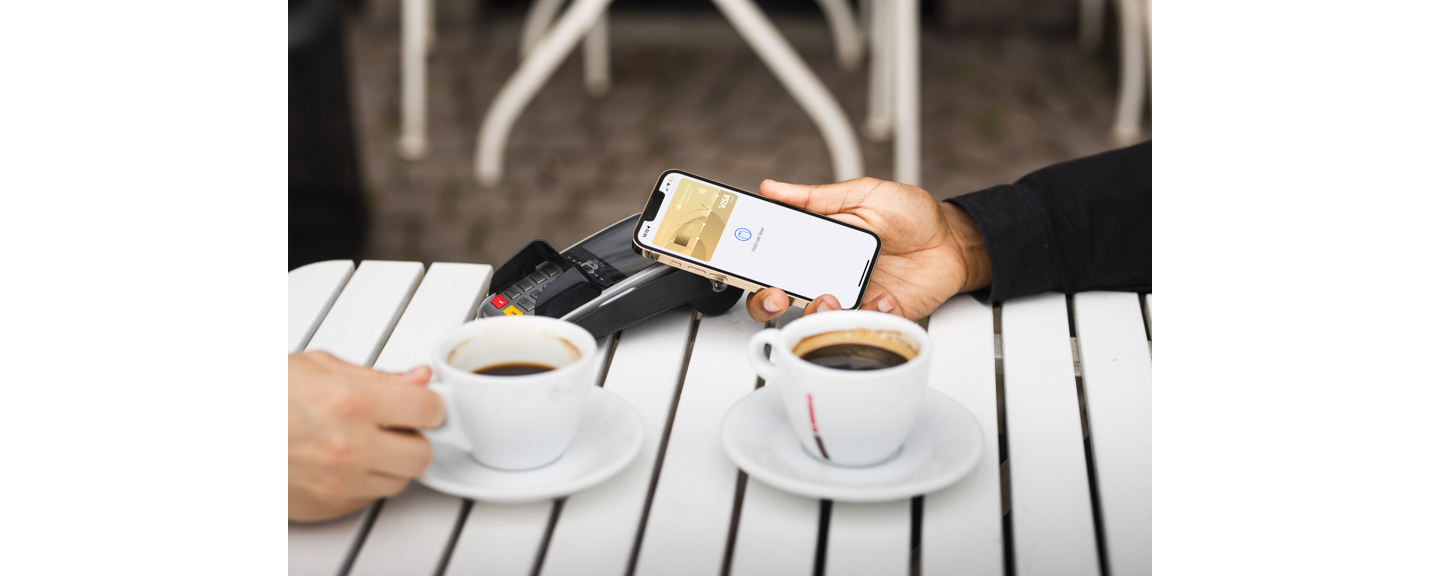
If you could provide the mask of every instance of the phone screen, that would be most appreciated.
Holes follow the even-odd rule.
[[[774,286],[810,301],[824,294],[834,295],[844,308],[857,308],[880,244],[874,233],[677,171],[663,174],[656,192],[664,195],[652,220],[644,220],[635,232],[635,240],[645,247],[765,286]]]

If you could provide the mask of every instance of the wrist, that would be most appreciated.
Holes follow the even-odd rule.
[[[960,256],[961,272],[956,293],[965,293],[985,288],[991,284],[991,267],[983,237],[975,221],[964,209],[952,202],[940,202],[940,208],[956,250]]]

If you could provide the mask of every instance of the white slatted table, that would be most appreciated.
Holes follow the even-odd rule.
[[[724,456],[717,433],[729,406],[761,384],[746,359],[745,344],[762,326],[750,320],[740,304],[723,314],[705,317],[681,308],[634,326],[600,343],[610,367],[599,383],[634,404],[645,424],[645,443],[635,463],[605,484],[554,502],[506,507],[454,498],[413,483],[400,494],[339,520],[289,526],[290,574],[467,574],[585,576],[861,574],[868,575],[1005,574],[1007,562],[1018,576],[1087,574],[1129,576],[1151,573],[1151,370],[1149,298],[1129,293],[1093,292],[1074,295],[1042,294],[988,306],[962,294],[943,305],[927,322],[937,351],[930,384],[971,410],[985,432],[985,456],[975,471],[954,486],[922,498],[882,504],[829,503],[787,494],[746,478]],[[348,361],[398,373],[423,363],[430,346],[444,333],[472,317],[489,287],[491,267],[471,264],[336,261],[313,264],[290,272],[289,351],[326,350]]]

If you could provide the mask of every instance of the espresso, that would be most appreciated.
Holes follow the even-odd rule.
[[[473,373],[478,374],[496,376],[518,376],[534,374],[550,371],[556,368],[543,364],[524,362],[515,362],[513,363],[505,363],[488,366],[476,369]]]
[[[816,349],[800,357],[805,360],[824,367],[846,370],[873,370],[896,366],[908,361],[902,356],[889,350],[869,345],[868,344],[836,344]]]
[[[874,370],[898,366],[915,357],[919,351],[917,345],[906,336],[897,332],[854,329],[824,333],[808,337],[800,341],[793,350],[796,355],[807,361],[823,367],[845,370]]]

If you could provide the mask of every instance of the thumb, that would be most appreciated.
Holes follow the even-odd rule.
[[[878,311],[884,313],[893,313],[901,315],[897,310],[897,302],[894,296],[887,292],[881,294],[860,306],[860,310],[867,310]]]
[[[768,179],[762,182],[759,189],[761,195],[774,200],[823,215],[837,214],[859,205],[861,200],[882,181],[869,178],[860,178],[843,182],[823,185],[804,185],[784,183]]]
[[[428,366],[419,366],[399,376],[401,381],[408,383],[420,385],[424,385],[430,381],[432,376],[432,369]]]
[[[420,366],[410,370],[410,372],[406,372],[402,379],[413,384],[424,384],[431,381],[431,367],[427,366]]]

